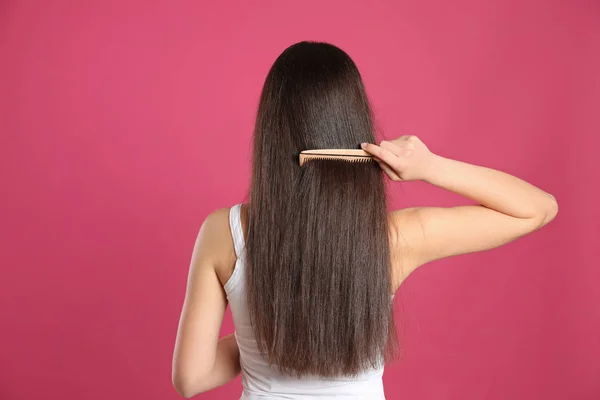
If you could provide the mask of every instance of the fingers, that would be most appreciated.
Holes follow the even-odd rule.
[[[404,143],[400,144],[397,144],[393,142],[387,141],[386,142],[385,140],[380,142],[379,146],[389,151],[393,154],[399,158],[402,154]]]
[[[408,139],[410,139],[410,136],[406,136],[400,138],[395,141],[389,142],[391,141],[383,141],[380,143],[380,147],[384,148],[390,151],[398,157],[410,157],[413,153],[414,147],[415,147],[414,143],[410,142]],[[407,141],[401,139],[407,138]]]
[[[371,154],[382,161],[390,166],[394,166],[397,162],[398,158],[394,153],[387,149],[370,143],[362,143],[361,148],[365,151]]]
[[[378,164],[382,170],[386,173],[391,180],[396,181],[401,181],[402,179],[386,164],[382,161],[376,157],[374,157],[374,159]]]

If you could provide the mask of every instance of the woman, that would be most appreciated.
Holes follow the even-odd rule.
[[[220,209],[209,215],[201,227],[193,252],[186,294],[173,357],[173,384],[184,398],[224,385],[242,372],[243,399],[384,399],[382,379],[384,362],[393,359],[398,348],[391,301],[396,290],[415,268],[437,259],[495,248],[541,228],[555,217],[559,208],[553,196],[515,177],[496,170],[468,164],[434,154],[416,136],[404,136],[375,145],[372,115],[360,74],[348,54],[327,43],[300,42],[286,49],[271,67],[262,91],[254,133],[253,170],[249,204]],[[473,199],[479,204],[447,208],[419,207],[387,212],[383,171],[393,181],[422,180]],[[299,166],[298,152],[309,149],[360,148],[375,156],[371,162],[312,160]],[[234,334],[218,339],[226,305],[230,305],[236,330]]]

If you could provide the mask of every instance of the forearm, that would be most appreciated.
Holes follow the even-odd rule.
[[[213,370],[210,375],[205,378],[201,383],[203,392],[224,385],[237,377],[241,369],[240,365],[239,350],[235,337],[235,333],[230,335],[220,338],[218,343],[215,364]]]
[[[229,335],[224,337],[219,340],[217,352],[217,357],[213,373],[219,386],[229,382],[235,378],[240,373],[241,369],[240,364],[239,350],[234,333]]]
[[[494,210],[519,218],[534,218],[543,217],[557,209],[556,201],[553,196],[521,179],[503,172],[489,168],[470,164],[435,155],[424,181],[434,185],[464,196]]]
[[[240,366],[239,351],[234,333],[219,339],[216,352],[214,364],[211,370],[206,372],[201,375],[191,376],[187,379],[181,378],[174,380],[174,385],[177,391],[185,398],[190,398],[199,394],[213,389],[226,384],[235,378],[240,372]]]

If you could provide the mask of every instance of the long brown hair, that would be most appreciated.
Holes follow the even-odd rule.
[[[376,162],[352,163],[346,161],[312,160],[299,167],[299,152],[306,149],[329,148],[359,148],[361,142],[375,142],[371,109],[360,74],[354,62],[342,49],[327,43],[301,42],[289,47],[278,57],[267,75],[260,98],[254,134],[252,179],[248,212],[247,245],[247,291],[249,312],[259,349],[268,362],[286,374],[299,376],[314,375],[325,377],[354,376],[367,369],[380,366],[382,361],[394,358],[397,342],[391,299],[392,292],[386,192],[381,170]]]

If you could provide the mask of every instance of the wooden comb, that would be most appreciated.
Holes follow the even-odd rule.
[[[299,158],[299,163],[301,167],[306,161],[313,159],[319,159],[342,160],[350,162],[365,162],[373,160],[373,156],[365,151],[358,149],[317,149],[313,150],[309,150],[301,151]]]

